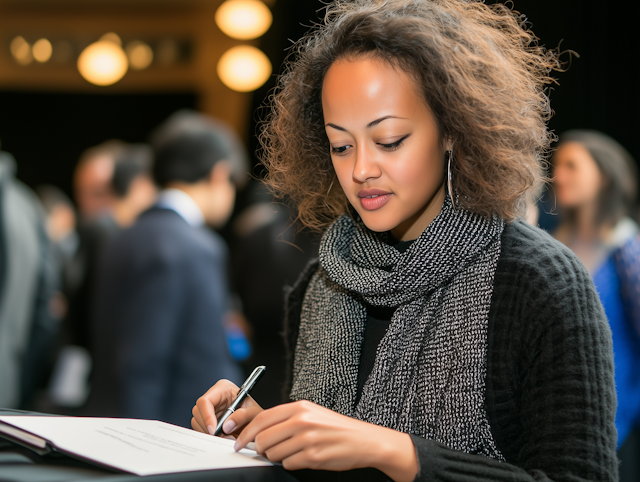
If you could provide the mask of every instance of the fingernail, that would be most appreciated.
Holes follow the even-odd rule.
[[[213,436],[215,434],[215,430],[213,426],[208,424],[207,429],[209,433],[209,434]]]
[[[240,445],[239,442],[235,441],[237,442],[234,445],[234,449],[237,453],[240,449]]]
[[[234,432],[232,431],[236,428],[236,424],[235,421],[231,420],[227,420],[224,424],[223,427],[223,431],[228,434]]]

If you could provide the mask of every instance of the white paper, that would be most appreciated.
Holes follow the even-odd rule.
[[[212,436],[163,422],[147,420],[79,417],[7,416],[0,416],[1,421],[48,440],[53,446],[62,451],[121,470],[142,476],[147,475],[217,469],[262,466],[269,466],[273,464],[252,450],[246,449],[236,453],[233,448],[234,441]]]

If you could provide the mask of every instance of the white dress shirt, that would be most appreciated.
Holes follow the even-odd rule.
[[[169,188],[160,192],[156,207],[168,209],[172,210],[178,214],[190,225],[194,227],[202,227],[205,223],[205,219],[201,210],[194,200],[187,194],[181,190],[173,188]]]

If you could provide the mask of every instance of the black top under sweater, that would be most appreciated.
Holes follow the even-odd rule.
[[[573,253],[541,230],[518,221],[506,226],[502,236],[501,252],[494,280],[494,288],[489,315],[485,406],[495,442],[507,461],[502,462],[483,456],[453,450],[437,442],[412,435],[419,463],[419,472],[415,481],[557,481],[618,481],[615,421],[616,402],[614,385],[611,333],[590,276]],[[292,366],[305,290],[318,266],[311,264],[287,295],[285,330],[290,369],[286,391],[290,391]],[[314,480],[352,480],[354,473],[314,473],[310,478]],[[363,480],[374,480],[369,469]]]

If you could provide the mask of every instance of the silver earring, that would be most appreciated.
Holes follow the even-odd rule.
[[[447,179],[447,185],[452,205],[455,210],[456,208],[452,184],[452,179],[451,162],[453,157],[452,150],[447,150],[447,161],[448,166]]]

